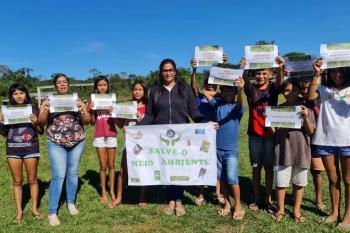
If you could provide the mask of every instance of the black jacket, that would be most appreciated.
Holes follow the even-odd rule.
[[[164,87],[159,85],[151,87],[147,104],[146,113],[144,119],[139,123],[143,125],[154,124],[175,124],[188,123],[190,122],[189,117],[195,122],[202,122],[204,121],[203,117],[199,111],[193,92],[190,86],[184,83],[177,81],[173,87],[170,92]]]

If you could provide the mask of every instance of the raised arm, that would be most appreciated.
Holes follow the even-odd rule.
[[[322,63],[322,59],[320,58],[321,59],[317,59],[313,64],[314,71],[314,75],[310,83],[308,91],[308,99],[311,101],[313,101],[319,98],[319,95],[317,91],[316,92],[318,85],[318,81],[321,76],[323,72],[322,68],[321,70]]]
[[[38,119],[38,123],[44,126],[45,125],[47,125],[48,121],[48,120],[50,105],[48,98],[46,97],[42,102],[40,108]]]
[[[277,69],[276,83],[276,87],[279,88],[281,87],[284,80],[284,67],[285,61],[281,56],[277,56],[276,58],[276,62],[280,65],[279,66]]]
[[[196,98],[197,97],[199,96],[199,92],[196,82],[196,76],[197,64],[198,66],[197,60],[194,59],[196,58],[192,58],[191,61],[192,72],[191,77],[191,87],[193,92]]]
[[[243,91],[245,83],[243,78],[241,76],[240,78],[235,81],[235,82],[237,86],[237,98],[236,102],[241,108],[243,105]]]
[[[248,70],[244,70],[243,75],[243,79],[245,84],[245,88],[248,88],[249,89],[251,85],[251,83],[248,76]],[[243,68],[247,65],[247,61],[246,58],[242,58],[240,61],[241,67]]]

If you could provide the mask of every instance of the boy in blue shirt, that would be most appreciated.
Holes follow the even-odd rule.
[[[240,220],[244,218],[245,211],[242,208],[240,200],[240,190],[238,178],[238,141],[240,121],[244,113],[244,108],[242,103],[243,95],[242,91],[244,86],[244,80],[240,78],[234,82],[237,87],[227,86],[220,86],[221,94],[221,99],[215,98],[215,91],[205,91],[204,94],[209,101],[209,105],[215,108],[216,112],[215,121],[219,122],[219,128],[217,132],[217,159],[218,179],[222,188],[225,200],[223,208],[218,211],[218,216],[224,216],[231,213],[231,203],[230,203],[228,190],[231,189],[235,203],[233,210],[233,220]]]

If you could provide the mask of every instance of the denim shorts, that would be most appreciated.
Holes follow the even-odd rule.
[[[239,183],[238,176],[238,150],[219,150],[218,148],[217,153],[217,179],[220,181],[227,181],[229,185],[237,184]]]
[[[38,158],[40,157],[40,153],[31,153],[33,154],[18,155],[7,155],[7,158],[12,158],[21,159],[34,158]]]
[[[249,152],[251,165],[254,167],[263,166],[273,166],[274,158],[274,139],[272,138],[261,138],[263,137],[249,135]]]
[[[332,155],[342,157],[346,157],[350,156],[350,146],[339,147],[337,146],[320,146],[318,144],[315,153],[317,155],[323,156],[327,156]]]

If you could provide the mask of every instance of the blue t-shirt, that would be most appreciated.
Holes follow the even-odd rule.
[[[238,150],[238,141],[240,121],[244,113],[244,107],[238,105],[234,102],[226,102],[222,100],[219,100],[214,97],[209,101],[209,105],[214,107],[216,114],[215,121],[219,123],[220,126],[217,132],[217,149],[224,150]]]
[[[198,93],[198,97],[196,99],[199,109],[200,113],[203,115],[204,121],[208,122],[209,121],[214,121],[215,117],[215,109],[211,106],[209,104],[206,98],[203,93]]]

